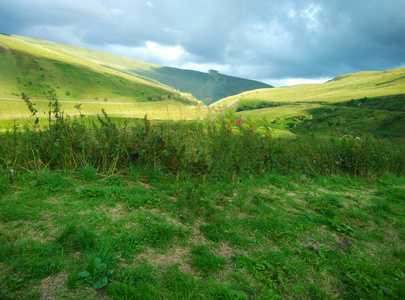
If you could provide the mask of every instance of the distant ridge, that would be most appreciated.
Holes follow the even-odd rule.
[[[157,80],[162,83],[175,88],[181,91],[192,93],[197,99],[202,100],[208,105],[214,103],[220,99],[241,93],[247,91],[264,88],[272,88],[273,86],[260,82],[252,80],[225,75],[214,70],[210,70],[206,73],[190,70],[186,70],[169,67],[161,67],[153,70],[131,70],[136,74]]]

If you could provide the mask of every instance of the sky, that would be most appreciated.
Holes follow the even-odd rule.
[[[212,68],[224,74],[262,81],[275,86],[293,85],[303,83],[319,83],[344,74],[370,70],[377,71],[405,67],[405,0],[181,0],[0,0],[0,33],[19,35],[99,50],[157,64],[206,72]]]

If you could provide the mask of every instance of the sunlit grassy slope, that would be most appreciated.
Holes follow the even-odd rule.
[[[359,135],[371,133],[376,136],[394,138],[403,138],[405,133],[405,68],[380,72],[362,72],[344,75],[322,84],[305,85],[268,89],[262,89],[243,93],[223,99],[210,106],[212,110],[220,110],[226,108],[235,110],[237,116],[252,120],[257,124],[264,125],[269,123],[283,127],[295,134],[311,134],[328,136],[332,134],[345,135]]]
[[[196,106],[199,102],[189,94],[185,94],[154,81],[106,67],[86,57],[87,49],[82,49],[68,52],[65,48],[76,48],[42,41],[35,40],[19,37],[0,35],[0,119],[7,120],[14,118],[27,117],[29,113],[21,99],[21,93],[27,94],[36,104],[40,113],[46,109],[48,103],[39,101],[46,99],[44,91],[55,90],[57,97],[66,113],[72,114],[77,112],[73,105],[82,104],[81,110],[86,114],[101,113],[101,107],[114,114],[138,117],[147,113],[150,118],[186,118],[195,118]]]
[[[344,75],[322,84],[310,84],[268,89],[262,89],[246,92],[233,96],[225,98],[212,105],[212,107],[230,106],[238,101],[261,101],[278,102],[321,103],[325,102],[329,103],[333,103],[368,97],[377,97],[401,94],[405,93],[405,68],[397,69],[380,72],[368,71]]]
[[[49,49],[57,53],[65,55],[73,55],[85,59],[102,66],[130,74],[145,77],[175,88],[181,91],[193,94],[197,99],[201,100],[212,99],[206,103],[211,103],[228,96],[240,93],[244,91],[262,88],[268,88],[272,86],[257,81],[223,75],[212,70],[208,73],[161,66],[144,62],[137,60],[93,50],[40,40],[24,37],[14,37],[23,41]]]

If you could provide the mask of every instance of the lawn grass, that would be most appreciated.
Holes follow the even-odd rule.
[[[206,178],[191,178],[184,174],[179,176],[157,175],[136,169],[111,176],[102,175],[90,166],[74,172],[60,172],[20,173],[1,178],[0,225],[0,298],[14,298],[159,299],[163,298],[202,299],[302,298],[309,299],[400,298],[405,292],[405,218],[405,178],[388,175],[375,179],[363,179],[347,176],[323,176],[312,178],[302,175],[281,176],[276,174],[219,182]]]

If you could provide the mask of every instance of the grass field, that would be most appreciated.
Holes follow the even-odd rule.
[[[127,118],[142,118],[147,114],[150,119],[171,120],[181,120],[198,119],[203,118],[206,114],[206,108],[201,105],[186,105],[183,103],[171,100],[155,102],[135,102],[131,101],[125,102],[114,102],[99,100],[85,100],[77,101],[73,100],[67,101],[60,101],[61,107],[65,114],[73,117],[81,113],[87,116],[93,116],[101,113],[102,109],[108,111],[111,116]],[[3,108],[0,112],[0,123],[5,124],[12,124],[16,119],[22,122],[31,115],[24,101],[15,99],[9,100],[0,100],[0,106]],[[39,118],[44,120],[48,119],[49,101],[45,100],[35,101],[34,99],[35,106],[38,111]],[[4,129],[11,126],[0,125],[0,128]],[[80,110],[76,108],[80,104]]]
[[[201,121],[184,122],[137,120],[107,115],[65,118],[53,101],[51,119],[42,118],[36,125],[33,118],[24,124],[14,123],[0,136],[0,299],[222,299],[366,299],[401,298],[405,291],[405,177],[404,148],[399,143],[367,137],[325,139],[275,138],[272,130],[243,119],[232,113]],[[285,128],[283,124],[273,124],[273,128]]]
[[[306,299],[380,299],[387,298],[401,299],[405,292],[405,206],[405,177],[385,176],[378,179],[362,179],[346,176],[323,176],[312,179],[304,175],[288,176],[273,174],[252,178],[238,178],[237,182],[221,182],[200,178],[167,176],[152,172],[145,177],[135,169],[131,172],[106,176],[87,166],[74,172],[50,172],[13,174],[11,183],[1,176],[0,227],[0,298],[55,299],[274,299],[283,298]]]

